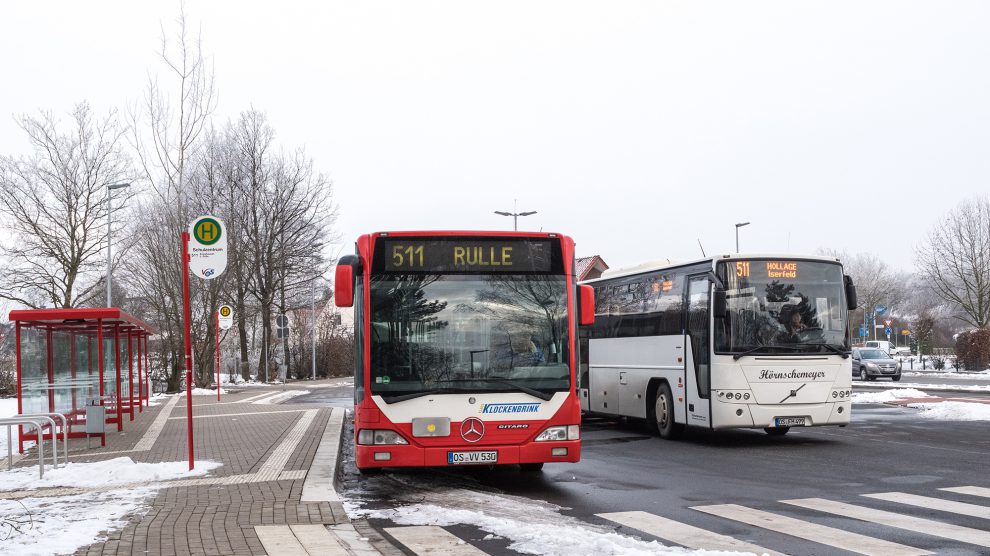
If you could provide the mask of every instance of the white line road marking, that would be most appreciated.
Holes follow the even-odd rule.
[[[700,506],[693,509],[728,519],[767,529],[829,546],[871,556],[895,556],[926,555],[931,553],[920,549],[788,517],[733,504]]]
[[[145,433],[134,447],[132,451],[147,451],[151,449],[162,431],[173,409],[179,400],[179,396],[174,396],[167,401]]]
[[[385,528],[385,531],[410,550],[420,556],[486,556],[485,552],[467,543],[440,527],[434,526],[412,526],[404,527]]]
[[[942,488],[938,490],[982,497],[990,497],[990,488],[971,486],[965,486],[961,487]]]
[[[942,511],[986,519],[990,519],[990,507],[954,501],[922,496],[899,492],[890,492],[886,493],[865,494],[861,496],[888,501]]]
[[[990,532],[959,526],[952,524],[859,506],[816,498],[783,501],[782,502],[806,508],[875,523],[919,533],[986,547],[990,547]]]
[[[335,535],[328,530],[324,525],[316,524],[311,525],[303,524],[289,526],[296,538],[310,555],[329,556],[347,556],[347,551],[338,540]]]
[[[740,540],[642,511],[631,511],[596,514],[600,517],[692,549],[752,552],[756,554],[768,554],[772,556],[783,556],[779,553]]]
[[[279,403],[300,395],[308,394],[310,392],[306,390],[289,390],[278,392],[271,396],[266,397],[250,402],[253,404],[263,404],[263,405]]]
[[[255,526],[254,528],[265,550],[269,555],[278,556],[309,556],[309,554],[293,533],[291,529],[287,526]]]

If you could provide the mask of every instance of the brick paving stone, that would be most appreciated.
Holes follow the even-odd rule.
[[[107,541],[78,549],[77,554],[94,555],[126,554],[173,555],[231,554],[262,555],[266,553],[253,527],[257,525],[306,524],[330,524],[347,521],[340,503],[304,503],[300,502],[304,477],[234,484],[208,484],[162,488],[152,498],[147,512],[132,516],[124,527],[108,536]],[[221,461],[224,465],[210,473],[210,477],[232,477],[256,473],[283,439],[302,418],[305,411],[318,408],[307,404],[292,404],[292,399],[273,405],[241,403],[237,400],[255,399],[258,394],[279,391],[271,388],[250,388],[238,393],[225,394],[220,405],[210,396],[194,396],[194,416],[216,415],[195,420],[195,459]],[[184,398],[175,405],[156,442],[146,451],[119,453],[135,447],[165,404],[148,408],[132,422],[126,422],[124,433],[110,432],[106,447],[86,450],[84,441],[75,442],[70,456],[73,461],[93,461],[124,456],[143,462],[183,461],[187,458],[185,407]],[[328,408],[320,408],[313,421],[285,463],[283,471],[308,470],[331,412]],[[289,385],[281,389],[302,389],[306,386]],[[236,413],[257,415],[216,416]]]

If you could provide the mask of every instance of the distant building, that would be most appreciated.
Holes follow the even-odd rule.
[[[600,256],[594,255],[590,257],[575,258],[576,267],[575,272],[579,281],[599,278],[609,267]]]

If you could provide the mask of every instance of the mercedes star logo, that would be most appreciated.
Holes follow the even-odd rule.
[[[483,421],[474,417],[470,417],[462,422],[460,426],[460,433],[462,437],[466,442],[473,443],[480,441],[484,435],[485,431],[485,427]]]

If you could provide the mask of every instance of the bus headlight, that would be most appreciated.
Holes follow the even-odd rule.
[[[555,426],[545,429],[541,434],[536,437],[535,441],[555,441],[578,440],[580,439],[580,429],[579,425],[569,425],[567,426]]]
[[[358,445],[406,445],[409,443],[400,434],[391,430],[364,429],[359,431],[358,436]]]

